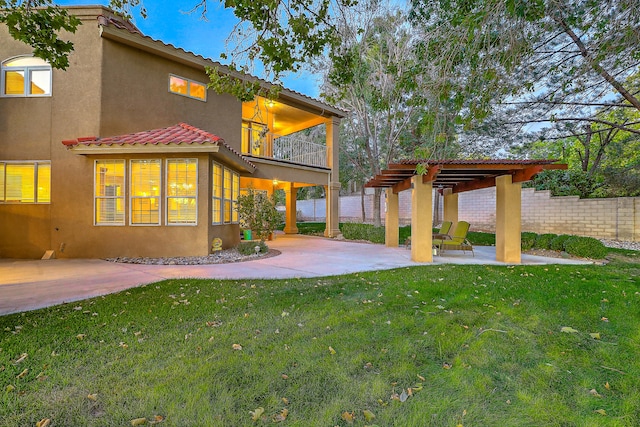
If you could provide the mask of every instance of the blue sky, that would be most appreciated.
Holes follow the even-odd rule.
[[[202,20],[200,12],[188,13],[198,0],[145,0],[144,5],[147,10],[147,19],[142,18],[139,14],[134,13],[134,24],[146,35],[202,56],[224,63],[228,62],[220,58],[220,53],[225,52],[225,41],[237,20],[233,14],[233,9],[224,9],[221,2],[209,2],[209,8],[206,21]],[[319,93],[318,83],[313,75],[305,72],[287,75],[283,80],[285,87],[312,97],[317,98]],[[81,0],[55,0],[57,5],[108,5],[108,0],[85,1]]]

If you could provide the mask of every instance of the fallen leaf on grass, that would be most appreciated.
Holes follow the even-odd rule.
[[[336,352],[330,345],[329,348],[328,348],[331,355],[335,355],[336,353]]]
[[[349,424],[353,424],[355,419],[355,415],[353,412],[349,412],[345,411],[344,413],[343,411],[341,418]]]
[[[153,420],[148,422],[150,424],[154,425],[160,423],[164,421],[164,417],[159,415],[155,415]]]
[[[571,327],[565,326],[561,328],[561,332],[568,333],[578,333],[579,331]]]
[[[605,384],[605,389],[610,390],[611,387],[609,383],[607,381]]]
[[[238,344],[233,344],[232,346],[233,350],[242,350],[242,346]]]
[[[597,409],[599,410],[595,410],[594,412],[599,414],[605,416],[607,415],[605,410],[603,409]]]
[[[143,425],[147,423],[147,419],[145,418],[138,418],[131,420],[131,426],[138,426]]]
[[[588,334],[594,339],[599,340],[601,339],[601,336],[599,332],[595,332],[597,333],[592,333]]]
[[[47,427],[50,425],[51,421],[50,419],[46,418],[44,418],[36,423],[36,427]]]
[[[18,359],[14,361],[14,364],[18,364],[25,360],[28,356],[28,354],[27,353],[23,353]]]
[[[88,399],[92,401],[97,401],[97,394],[88,394],[87,396],[87,400]]]
[[[366,422],[371,422],[374,418],[375,420],[375,415],[370,411],[368,410],[364,410],[363,413]]]
[[[86,336],[86,334],[78,334],[77,336],[76,334],[76,338],[79,340],[83,340]]]
[[[592,389],[589,391],[589,395],[590,394],[593,396],[600,398],[602,398],[602,396],[598,393],[596,389]]]
[[[252,415],[252,421],[258,421],[263,414],[264,413],[264,409],[263,407],[259,407],[254,410],[255,411],[250,411],[251,417]]]
[[[443,368],[448,370],[452,368],[452,365],[450,363],[446,362],[443,363]]]
[[[288,409],[284,408],[283,408],[281,412],[277,414],[275,414],[272,418],[273,422],[276,422],[274,423],[285,421],[288,415]]]
[[[15,387],[13,385],[9,384],[10,385],[7,385],[5,389],[7,393],[8,392],[11,392],[15,390]]]
[[[27,369],[26,367],[21,373],[16,376],[16,378],[20,379],[26,376],[29,371],[28,367]]]

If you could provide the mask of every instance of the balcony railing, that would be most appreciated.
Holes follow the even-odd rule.
[[[261,132],[255,129],[243,127],[242,148],[243,154],[259,157],[290,162],[304,165],[320,167],[326,167],[327,163],[327,149],[326,145],[318,144],[299,137],[283,136],[267,132]]]

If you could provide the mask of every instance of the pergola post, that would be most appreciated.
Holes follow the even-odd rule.
[[[513,183],[511,175],[503,175],[496,178],[496,260],[501,262],[510,263],[521,263],[521,182]]]
[[[449,221],[452,223],[451,230],[453,231],[457,225],[459,216],[458,203],[458,193],[453,193],[451,188],[447,188],[443,190],[443,221]]]
[[[386,191],[386,201],[385,224],[385,245],[388,247],[398,247],[399,241],[399,198],[398,194],[393,192],[392,188],[388,188]]]
[[[297,221],[297,189],[292,182],[290,183],[284,188],[286,200],[285,226],[284,231],[287,234],[298,234]]]
[[[432,217],[432,182],[423,183],[423,177],[419,175],[411,177],[412,189],[412,203],[411,226],[411,259],[416,262],[433,262],[432,241],[432,234],[433,230]]]

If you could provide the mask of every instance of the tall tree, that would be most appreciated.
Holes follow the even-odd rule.
[[[640,63],[640,52],[637,48],[640,38],[640,3],[635,0],[412,0],[412,20],[423,29],[422,42],[423,61],[438,69],[438,76],[433,82],[433,90],[440,94],[439,99],[451,100],[462,109],[466,128],[502,140],[508,130],[519,136],[530,123],[600,123],[616,129],[625,126],[594,117],[595,107],[610,104],[614,107],[640,109],[640,101],[626,83],[627,77],[637,71]],[[611,92],[619,94],[621,101],[611,102]],[[489,113],[497,111],[503,114],[490,118]],[[486,126],[488,120],[493,126]]]
[[[425,99],[418,89],[421,69],[413,54],[414,34],[407,22],[405,13],[399,9],[394,10],[374,0],[361,3],[350,10],[339,24],[339,30],[342,43],[331,55],[329,60],[320,63],[325,72],[324,96],[350,112],[345,125],[347,131],[342,145],[345,157],[356,167],[359,177],[369,177],[378,173],[392,160],[405,156],[413,151],[412,140],[407,137],[412,130]],[[373,218],[376,225],[381,224],[380,201],[381,189],[375,189]]]

